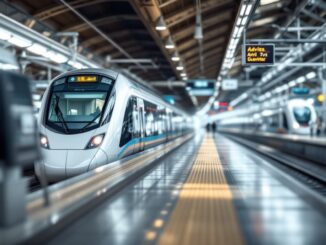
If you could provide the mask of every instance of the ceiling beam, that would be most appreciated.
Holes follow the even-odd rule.
[[[207,47],[203,49],[203,55],[206,55],[207,53],[216,52],[222,52],[226,49],[218,43],[217,44],[208,48]],[[199,53],[197,52],[192,52],[194,53],[189,53],[183,57],[185,57],[185,61],[186,60],[190,61],[188,60],[196,59],[198,57]]]
[[[218,50],[217,51],[210,53],[206,55],[205,54],[203,58],[204,60],[204,66],[205,64],[210,58],[215,57],[216,59],[217,60],[223,56],[221,54],[222,52]],[[198,54],[195,58],[191,59],[191,62],[186,62],[185,64],[186,68],[190,67],[194,65],[197,65],[198,66],[200,59],[199,60],[199,56]]]
[[[161,10],[159,9],[158,2],[155,0],[151,0],[147,1],[147,4],[142,4],[142,1],[137,1],[131,0],[129,1],[140,18],[155,42],[170,65],[172,70],[174,71],[175,76],[181,79],[181,78],[178,71],[176,70],[175,63],[171,60],[171,56],[170,51],[165,48],[164,44],[164,40],[163,40],[161,35],[163,35],[163,34],[156,31],[155,26],[155,21],[161,16],[162,16]],[[164,31],[168,33],[169,33],[169,30]]]
[[[96,19],[90,20],[92,23],[93,24],[99,27],[99,26],[109,24],[113,22],[120,21],[127,21],[125,20],[132,21],[139,21],[139,20],[138,16],[134,15],[117,15],[113,16],[108,16]],[[78,32],[80,33],[89,29],[91,29],[91,28],[88,24],[84,22],[82,23],[78,22],[77,24],[74,24],[68,27],[66,27],[62,30],[65,32]]]
[[[198,42],[196,39],[192,38],[188,40],[181,43],[177,44],[176,45],[177,50],[181,53],[185,50],[189,48],[190,47],[198,46]],[[221,33],[219,32],[207,32],[207,34],[205,34],[202,43],[203,41],[203,45],[205,45],[211,41],[212,40],[216,40],[225,39]],[[220,37],[221,35],[222,37],[222,38]],[[216,38],[219,37],[221,38]]]
[[[216,67],[218,59],[218,58],[222,57],[220,56],[215,55],[213,56],[207,57],[204,61],[204,68],[206,68],[210,66],[211,65],[215,65]],[[200,71],[200,66],[198,62],[197,63],[193,63],[190,65],[186,65],[186,70],[189,71],[187,70],[191,71],[195,69],[195,70],[199,69]]]
[[[130,38],[130,36],[137,35],[148,35],[148,32],[145,30],[137,29],[135,30],[120,30],[113,32],[110,33],[110,37],[115,40],[119,39],[124,40]],[[100,36],[93,36],[93,37],[86,39],[85,39],[79,44],[82,46],[86,48],[91,46],[99,44],[103,42],[108,42]]]
[[[220,15],[212,16],[214,17],[208,19],[205,17],[203,17],[203,26],[204,32],[205,34],[205,29],[207,29],[213,26],[215,26],[217,28],[224,25],[224,23],[227,27],[230,23],[228,22],[231,18],[232,17],[230,12],[226,12],[226,13]],[[191,37],[193,37],[194,31],[194,27],[193,25],[189,25],[185,28],[178,28],[177,30],[173,30],[172,33],[173,37],[176,42],[190,36]]]
[[[55,5],[49,6],[34,13],[33,14],[34,17],[42,21],[55,17],[55,16],[63,14],[70,11],[70,10],[63,5],[53,4]],[[76,9],[102,3],[105,2],[117,2],[117,0],[75,0],[68,3],[73,7],[76,8]],[[129,0],[127,0],[118,0],[121,2],[125,2]]]
[[[215,37],[211,38],[208,40],[204,41],[203,45],[204,49],[210,48],[211,47],[217,44],[223,44],[226,40],[224,36],[217,38]],[[188,54],[187,53],[199,52],[197,51],[198,47],[198,43],[196,43],[186,49],[182,50],[178,50],[181,56]]]
[[[167,16],[165,16],[165,21],[168,27],[170,28],[184,21],[194,17],[196,13],[196,10],[195,5],[192,1],[192,4],[190,4],[184,8],[183,9],[182,11],[178,10],[172,13]],[[201,7],[202,13],[204,13],[209,10],[210,10],[224,6],[233,2],[232,0],[224,0],[220,1],[212,0],[208,0],[210,1],[203,2],[201,3]]]

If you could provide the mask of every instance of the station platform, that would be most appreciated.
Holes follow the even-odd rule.
[[[309,191],[304,192],[301,186],[285,173],[275,167],[267,159],[219,134],[197,134],[196,136],[174,151],[161,159],[155,167],[91,210],[52,237],[47,244],[246,244],[322,244],[326,236],[325,231],[326,219],[324,203],[316,203],[315,199],[310,198]]]

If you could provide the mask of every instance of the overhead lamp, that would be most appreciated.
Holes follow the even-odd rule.
[[[238,18],[236,25],[238,26],[242,25],[241,24],[242,19],[240,18]]]
[[[201,10],[201,6],[200,1],[197,1],[196,8],[196,23],[195,27],[194,38],[198,40],[202,40],[203,38],[203,30],[202,25]]]
[[[245,12],[246,6],[246,4],[243,4],[240,11],[240,16],[243,16]]]
[[[316,77],[316,73],[312,71],[313,72],[308,72],[310,73],[306,74],[306,78],[308,79],[312,79]]]
[[[185,81],[189,79],[187,77],[183,77],[182,80]]]
[[[203,32],[201,22],[200,24],[196,24],[195,28],[195,32],[194,37],[195,39],[199,40],[203,39]]]
[[[180,59],[180,58],[177,52],[174,52],[174,53],[171,59],[173,61],[179,61]]]
[[[233,37],[236,37],[239,30],[239,27],[236,26],[233,33]]]
[[[283,92],[283,90],[286,90],[290,87],[286,84],[285,84],[281,87]]]
[[[158,20],[157,21],[155,28],[156,30],[161,31],[166,30],[167,28],[166,24],[164,20],[163,16],[160,16]]]
[[[69,60],[68,63],[69,65],[77,69],[81,69],[86,67],[84,65],[80,63],[75,61]]]
[[[59,53],[56,53],[52,51],[49,51],[46,55],[46,57],[50,59],[52,61],[56,63],[64,63],[68,61],[68,57],[65,56]]]
[[[238,34],[237,32],[237,37],[240,37],[243,31],[244,27],[245,26],[241,26],[239,29]]]
[[[184,73],[179,74],[183,77],[186,77],[187,75],[187,74],[183,72]]]
[[[10,42],[12,44],[21,48],[25,48],[32,45],[32,42],[29,40],[22,37],[16,35],[12,35],[12,37],[7,41]]]
[[[290,81],[288,85],[290,87],[294,87],[296,84],[296,82],[294,81]]]
[[[302,83],[306,81],[305,77],[303,76],[299,77],[296,81],[298,83]]]
[[[180,71],[184,69],[184,67],[180,64],[175,68]]]
[[[11,38],[12,34],[6,30],[2,28],[0,28],[0,40],[7,40]]]
[[[17,70],[20,68],[16,65],[12,64],[8,64],[0,63],[0,70]]]
[[[35,54],[43,56],[46,55],[47,51],[48,52],[47,48],[39,44],[35,43],[33,44],[29,47],[28,46],[27,50]]]
[[[171,37],[169,37],[166,42],[165,47],[168,49],[173,49],[175,47]]]
[[[272,96],[271,92],[266,92],[265,97],[268,98]]]
[[[248,17],[249,16],[246,16],[242,18],[241,25],[243,25],[243,26],[247,23]]]
[[[267,5],[273,3],[279,2],[281,0],[261,0],[260,3],[262,5]]]
[[[245,15],[249,15],[251,11],[253,5],[252,4],[248,4],[247,8],[246,9]]]

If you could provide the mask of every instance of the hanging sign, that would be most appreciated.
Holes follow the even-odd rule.
[[[247,44],[244,46],[243,55],[243,64],[248,65],[274,65],[275,55],[274,51],[275,47],[273,44],[264,45],[254,44]]]
[[[238,80],[236,79],[225,79],[223,80],[222,81],[222,90],[226,91],[227,90],[237,90],[238,88]]]

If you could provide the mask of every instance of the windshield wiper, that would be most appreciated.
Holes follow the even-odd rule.
[[[56,103],[55,101],[55,106],[54,110],[64,129],[66,133],[69,133],[69,131],[66,123],[63,117],[62,111],[61,110],[59,106],[59,100],[60,100],[59,96],[55,95]]]
[[[81,130],[85,129],[86,128],[90,125],[95,122],[96,119],[100,117],[101,113],[100,111],[93,119],[84,126]]]

